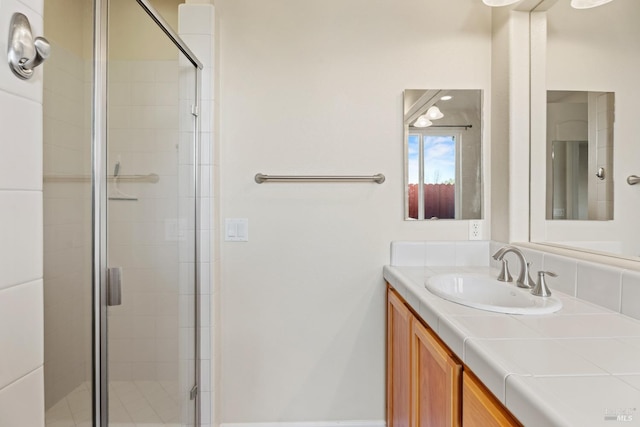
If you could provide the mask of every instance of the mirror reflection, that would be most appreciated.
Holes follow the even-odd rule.
[[[640,130],[640,121],[637,116],[640,87],[638,76],[640,72],[640,1],[613,1],[590,9],[578,10],[571,7],[569,1],[542,2],[534,12],[531,29],[531,86],[532,94],[531,127],[531,204],[530,241],[574,248],[580,250],[637,260],[640,255],[640,229],[637,225],[637,218],[640,211],[640,187],[627,184],[628,177],[640,174],[640,145],[637,141]],[[591,187],[587,184],[587,220],[584,220],[584,182],[581,177],[580,167],[570,173],[566,162],[583,163],[579,140],[592,143],[591,134],[571,138],[560,135],[549,138],[547,125],[542,123],[554,116],[547,114],[547,95],[548,91],[581,91],[583,97],[602,95],[615,111],[615,145],[601,146],[595,152],[606,156],[606,161],[593,164],[589,146],[587,180],[596,180],[597,216],[592,218]],[[557,168],[555,174],[558,181],[552,184],[553,164],[551,158],[552,149],[554,156],[565,150],[565,176]],[[564,206],[558,205],[555,213],[552,197],[562,200],[561,193],[562,188],[568,193],[564,198]],[[591,115],[587,121],[591,128]],[[563,220],[551,219],[562,217],[567,217]],[[595,178],[599,173],[604,179]]]
[[[551,178],[547,190],[547,219],[592,220],[613,220],[613,150],[614,94],[610,92],[564,91],[547,91],[547,176]]]
[[[405,218],[409,220],[440,219],[482,219],[482,90],[409,89],[404,91],[405,186]]]

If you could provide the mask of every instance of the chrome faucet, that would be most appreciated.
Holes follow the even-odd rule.
[[[494,259],[498,261],[507,261],[502,259],[507,253],[512,252],[517,256],[520,262],[520,272],[517,281],[517,286],[522,288],[531,289],[533,286],[534,281],[530,278],[529,271],[529,264],[526,260],[524,255],[521,250],[513,246],[507,245],[499,249],[493,256]],[[502,263],[502,270],[497,280],[506,281],[510,281],[511,277],[508,271],[508,264],[505,262]]]

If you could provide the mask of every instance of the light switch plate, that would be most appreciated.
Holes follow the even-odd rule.
[[[225,218],[225,241],[229,241],[242,242],[248,241],[248,218]]]

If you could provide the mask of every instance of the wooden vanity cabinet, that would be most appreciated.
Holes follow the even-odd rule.
[[[442,346],[434,334],[417,319],[396,292],[388,288],[387,321],[387,427],[431,427],[460,426],[461,415],[460,406],[461,365],[454,360],[446,347]]]
[[[387,302],[387,427],[410,427],[411,369],[411,323],[413,315],[404,303],[393,290],[389,288]]]
[[[521,426],[475,376],[465,369],[462,364],[440,340],[410,309],[401,297],[389,285],[387,295],[387,427],[490,427],[494,426],[509,427]]]
[[[433,427],[448,426],[457,427],[461,426],[460,397],[460,388],[462,365],[455,361],[446,348],[442,346],[434,335],[414,317],[412,321],[412,402],[412,427]]]
[[[463,410],[462,409],[464,427],[492,427],[515,426],[522,426],[485,387],[474,375],[466,370],[463,374],[462,400]]]

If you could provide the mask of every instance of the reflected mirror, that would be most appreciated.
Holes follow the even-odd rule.
[[[482,219],[482,90],[470,90],[408,89],[404,91],[405,194],[405,219],[410,220],[441,219]]]
[[[613,146],[614,94],[610,92],[564,91],[547,91],[547,175],[549,184],[547,188],[547,209],[546,218],[556,220],[613,220]]]

